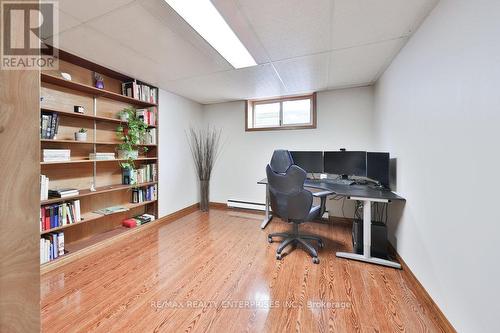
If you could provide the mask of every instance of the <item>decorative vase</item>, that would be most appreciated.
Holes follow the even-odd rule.
[[[82,142],[83,141],[87,141],[87,134],[85,131],[84,133],[80,132],[75,132],[75,140],[78,141]]]
[[[209,180],[200,180],[200,210],[204,212],[208,212],[209,210]]]
[[[122,168],[122,184],[125,185],[129,185],[133,182],[130,181],[132,180],[131,170],[130,168]]]

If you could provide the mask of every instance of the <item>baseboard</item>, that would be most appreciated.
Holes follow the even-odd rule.
[[[41,266],[40,269],[41,274],[44,274],[64,265],[91,254],[96,251],[111,245],[116,242],[120,241],[121,239],[128,238],[138,233],[157,226],[169,223],[192,213],[199,209],[199,202],[172,213],[139,227],[133,228],[127,231],[80,250],[62,257],[58,260],[51,261]]]
[[[411,270],[398,253],[393,246],[389,242],[388,248],[390,255],[394,257],[401,265],[402,269],[401,274],[405,275],[406,280],[409,281],[412,286],[413,291],[418,294],[419,298],[423,300],[428,308],[432,309],[432,315],[441,328],[442,327],[445,332],[457,332],[455,329],[442,312],[438,306],[433,300],[421,283],[418,280]]]
[[[227,205],[226,203],[216,202],[210,202],[209,204],[209,208],[222,210],[226,210],[230,209]]]

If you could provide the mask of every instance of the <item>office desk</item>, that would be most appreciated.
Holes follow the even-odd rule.
[[[343,196],[350,200],[363,201],[363,255],[346,252],[337,252],[335,256],[355,260],[396,268],[402,268],[399,264],[391,261],[373,257],[371,255],[371,206],[372,202],[378,202],[387,203],[393,201],[404,201],[406,200],[390,190],[381,190],[373,188],[367,185],[344,185],[318,180],[306,179],[303,186],[310,188],[329,191],[333,192],[337,196]],[[269,187],[266,177],[257,183],[266,185],[265,218],[260,227],[264,229],[271,220],[272,216],[269,207],[270,203],[269,196]]]

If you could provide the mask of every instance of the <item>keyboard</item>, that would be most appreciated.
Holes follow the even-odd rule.
[[[334,184],[345,185],[352,185],[356,183],[355,181],[347,179],[322,179],[321,181],[328,183]]]

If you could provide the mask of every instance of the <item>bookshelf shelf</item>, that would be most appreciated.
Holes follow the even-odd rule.
[[[119,191],[135,188],[139,188],[157,184],[157,180],[153,182],[148,182],[132,185],[125,185],[119,184],[100,187],[96,188],[96,191],[91,192],[91,191],[87,189],[83,190],[80,190],[78,195],[73,196],[64,198],[53,198],[46,200],[41,201],[41,205],[48,205],[57,203],[61,203],[77,199],[88,196],[97,195],[110,192]]]
[[[64,111],[45,108],[42,108],[41,111],[46,112],[53,113],[57,113],[60,115],[69,117],[86,119],[91,120],[95,120],[99,122],[108,122],[115,123],[119,124],[120,123],[124,124],[128,123],[117,118],[113,118],[100,116],[96,116],[87,114],[82,114],[74,112],[70,112]],[[152,128],[156,128],[156,126],[154,125],[150,125],[147,127]]]
[[[45,73],[41,73],[41,81],[47,83],[53,84],[62,87],[78,91],[84,93],[89,94],[96,97],[104,97],[118,101],[127,103],[143,107],[148,107],[157,106],[157,104],[143,101],[106,90],[96,88],[92,86],[72,81],[70,81]]]
[[[83,141],[69,140],[49,139],[41,139],[39,140],[43,143],[58,143],[79,144],[86,144],[107,145],[118,145],[122,142],[102,141],[95,141],[97,142],[91,141]],[[155,147],[158,145],[154,144],[138,144],[137,146]]]
[[[99,219],[107,217],[114,215],[126,213],[127,212],[119,212],[111,214],[105,215],[100,214],[92,212],[82,214],[82,221],[73,223],[50,229],[44,230],[39,233],[42,235],[61,230],[85,223],[87,223]],[[156,202],[156,200],[149,201],[145,201],[140,203],[131,203],[119,205],[125,207],[129,209],[129,210],[135,208],[147,205]]]
[[[95,163],[110,162],[114,162],[127,161],[126,159],[122,159],[102,160],[95,160],[83,159],[79,160],[75,159],[75,160],[66,161],[48,162],[40,162],[41,165],[45,165],[64,164],[69,164],[86,163],[90,163],[97,162]],[[157,157],[140,157],[142,158],[137,158],[136,161],[148,161],[157,160]]]
[[[88,254],[99,248],[143,230],[155,221],[130,229],[122,227],[123,220],[145,214],[152,215],[158,221],[158,149],[159,145],[158,106],[158,89],[144,82],[139,82],[130,76],[118,73],[99,65],[60,50],[58,71],[41,71],[40,132],[40,155],[45,156],[43,149],[70,150],[71,161],[40,161],[41,175],[40,179],[41,193],[46,198],[46,189],[81,189],[78,195],[62,198],[51,198],[40,201],[40,224],[47,223],[58,214],[62,215],[61,204],[67,202],[75,215],[79,206],[82,220],[75,223],[40,231],[41,266],[41,272],[44,273]],[[126,159],[99,160],[87,158],[93,153],[115,153],[117,146],[121,143],[116,134],[118,124],[127,127],[128,122],[121,120],[119,116],[123,110],[130,107],[149,110],[140,110],[140,115],[149,120],[153,120],[156,125],[149,125],[148,134],[156,144],[141,144],[136,146],[149,148],[136,159],[135,179],[152,181],[131,185],[120,184],[123,178],[131,175],[124,174],[119,162],[126,162]],[[120,94],[125,89],[132,89],[134,95],[143,94],[156,97],[156,103],[150,103]],[[129,210],[105,215],[95,213],[96,210],[114,206],[124,206]],[[87,141],[74,141],[74,133],[83,127],[88,130]],[[95,73],[99,73],[103,79],[106,89],[94,88]],[[64,242],[64,255],[51,260],[60,248]],[[60,72],[70,73],[72,80],[68,81],[60,77]],[[132,198],[155,199],[131,204]],[[76,106],[84,107],[85,113],[72,112]],[[92,184],[97,188],[91,192],[88,188]],[[46,139],[55,135],[56,139]],[[57,156],[57,152],[47,152]],[[78,199],[78,203],[70,204]]]

